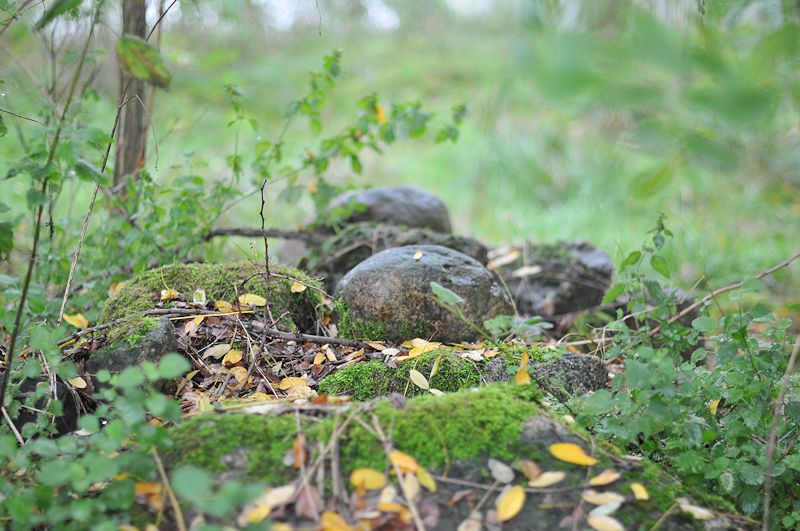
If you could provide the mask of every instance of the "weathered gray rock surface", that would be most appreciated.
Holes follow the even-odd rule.
[[[336,296],[342,300],[348,309],[346,328],[356,332],[360,329],[380,333],[385,339],[400,340],[415,336],[429,338],[440,341],[464,341],[477,338],[476,330],[436,302],[430,282],[436,282],[456,293],[464,299],[460,307],[466,319],[480,326],[485,320],[500,314],[510,314],[514,311],[504,291],[489,271],[475,259],[446,247],[431,245],[399,247],[385,250],[360,263],[341,279],[336,289]]]
[[[346,192],[333,199],[329,205],[328,210],[347,208],[352,204],[356,209],[341,221],[348,223],[367,221],[412,227],[426,228],[439,232],[449,233],[451,229],[449,214],[446,206],[438,197],[426,191],[411,187],[401,187],[397,188],[376,188]]]

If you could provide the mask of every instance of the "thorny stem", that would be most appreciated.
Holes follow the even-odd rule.
[[[4,404],[5,395],[10,377],[16,344],[20,333],[22,318],[38,251],[38,245],[40,238],[44,203],[40,203],[37,210],[33,240],[26,273],[15,317],[14,325],[10,339],[6,357],[6,368],[0,388],[0,407]],[[93,17],[89,33],[86,40],[75,72],[72,79],[62,112],[50,147],[45,165],[46,169],[52,164],[69,108],[70,108],[88,52],[89,46],[93,36],[95,27],[98,21],[99,9],[96,9]],[[49,177],[45,177],[42,183],[42,195],[46,196]]]

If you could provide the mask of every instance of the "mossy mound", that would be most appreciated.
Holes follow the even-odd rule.
[[[509,463],[519,459],[531,459],[544,471],[563,471],[567,477],[555,487],[529,493],[522,513],[503,525],[503,529],[556,529],[580,502],[586,479],[606,469],[614,469],[622,474],[621,479],[609,486],[593,488],[621,493],[626,500],[613,516],[630,528],[652,524],[662,517],[662,529],[702,529],[700,522],[671,508],[678,496],[688,496],[700,505],[730,513],[730,505],[711,495],[691,492],[648,463],[635,463],[622,459],[617,449],[591,445],[585,435],[554,420],[533,401],[533,388],[495,384],[473,391],[413,398],[401,409],[384,399],[367,408],[355,403],[334,417],[278,416],[241,413],[200,415],[172,429],[174,445],[166,454],[167,466],[199,465],[217,473],[221,482],[234,476],[278,486],[297,477],[297,470],[283,463],[283,456],[292,451],[292,444],[299,432],[305,435],[308,448],[313,448],[308,463],[315,463],[320,449],[329,443],[337,425],[340,473],[345,482],[354,469],[364,466],[385,472],[390,469],[383,445],[370,426],[378,425],[391,439],[395,448],[409,454],[430,471],[442,477],[490,485],[493,481],[486,459],[493,458]],[[455,529],[470,513],[469,503],[447,504],[454,492],[465,487],[439,477],[437,493],[424,492],[441,508],[438,529]],[[599,459],[591,470],[558,460],[551,455],[548,447],[555,442],[576,442]],[[631,482],[643,483],[652,497],[647,501],[634,501],[630,487]],[[517,471],[514,484],[526,484],[525,478]],[[323,463],[332,457],[326,454]]]
[[[266,284],[258,272],[263,270],[263,266],[247,262],[230,263],[208,263],[174,264],[144,272],[128,282],[116,295],[108,300],[99,318],[101,324],[159,307],[169,307],[170,303],[161,303],[160,298],[161,291],[166,287],[186,296],[189,301],[196,289],[204,289],[208,301],[224,300],[230,303],[235,302],[237,290],[244,280],[250,279],[243,292],[266,296]],[[269,299],[272,312],[275,316],[287,314],[280,324],[291,329],[307,330],[312,326],[315,316],[315,309],[322,299],[318,290],[308,289],[300,293],[291,293],[292,280],[272,277],[269,283]],[[307,284],[318,285],[316,281],[300,270],[280,265],[271,265],[272,272],[285,276],[298,279]]]

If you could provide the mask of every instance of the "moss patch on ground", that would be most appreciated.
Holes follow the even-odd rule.
[[[242,292],[266,296],[267,288],[263,278],[256,274],[264,268],[250,262],[210,263],[174,264],[144,272],[128,282],[118,294],[108,300],[99,318],[101,324],[148,310],[163,307],[169,307],[169,302],[163,303],[159,300],[162,289],[172,288],[190,300],[195,290],[200,289],[205,290],[207,301],[224,300],[230,303],[235,302],[237,290],[242,282],[250,278]],[[287,315],[279,324],[290,329],[309,330],[313,324],[316,307],[321,303],[321,295],[317,290],[307,289],[300,293],[291,293],[292,280],[272,277],[269,283],[269,300],[273,315]],[[317,282],[300,270],[273,264],[271,272],[300,280],[307,285],[318,286]]]
[[[386,340],[386,332],[384,323],[365,320],[353,319],[346,304],[340,299],[335,302],[334,309],[334,313],[340,337],[355,339],[382,341]],[[428,334],[430,327],[430,323],[424,320],[414,323],[403,323],[399,331],[399,335],[407,338],[424,337]]]
[[[345,484],[351,472],[359,466],[388,472],[389,466],[382,444],[375,435],[375,424],[391,439],[395,448],[407,453],[435,474],[486,484],[492,483],[486,460],[493,457],[509,464],[518,459],[532,459],[543,471],[565,471],[566,479],[557,485],[558,504],[543,510],[539,504],[552,504],[552,494],[547,491],[529,493],[523,512],[503,529],[553,529],[578,503],[586,478],[611,467],[624,475],[618,483],[595,490],[609,490],[623,494],[627,500],[614,515],[631,528],[656,521],[671,507],[678,496],[688,496],[710,508],[729,512],[731,507],[715,497],[691,492],[647,462],[639,465],[619,459],[620,452],[602,445],[592,446],[583,434],[552,419],[531,398],[536,395],[532,387],[495,384],[472,391],[414,398],[401,408],[385,399],[368,407],[356,403],[333,417],[299,417],[299,429],[306,437],[310,464],[317,460],[319,449],[327,445],[336,425],[342,430],[338,437],[340,472]],[[298,433],[298,419],[292,414],[278,416],[237,413],[226,414],[208,413],[186,421],[171,430],[175,445],[164,455],[169,468],[192,464],[218,473],[221,479],[234,477],[265,482],[273,486],[282,485],[297,477],[298,471],[282,462]],[[592,452],[599,461],[591,470],[555,459],[547,449],[555,442],[573,442]],[[698,522],[673,510],[662,523],[666,528],[695,528]],[[437,494],[427,493],[444,505],[455,490],[465,488],[440,480]],[[629,487],[632,481],[644,483],[653,497],[648,502],[634,501]],[[469,510],[465,504],[458,504],[447,517],[462,522]],[[514,483],[525,484],[525,478],[518,472]],[[451,528],[448,522],[439,521],[442,528]]]

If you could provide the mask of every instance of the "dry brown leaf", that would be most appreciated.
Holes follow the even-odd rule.
[[[632,491],[636,500],[642,501],[646,501],[650,499],[649,493],[642,483],[635,482],[630,484],[631,491]]]
[[[299,377],[285,377],[278,383],[277,388],[282,390],[286,390],[290,389],[294,387],[304,386],[308,386],[308,382],[305,378]]]
[[[389,453],[390,462],[400,468],[404,472],[416,473],[419,468],[418,463],[415,458],[399,450],[394,450]]]
[[[383,344],[379,342],[375,341],[365,341],[365,345],[366,344],[376,351],[382,352],[383,351],[387,349],[387,347]]]
[[[490,458],[487,464],[493,478],[498,482],[506,484],[511,483],[514,479],[515,475],[513,469],[509,466],[502,462],[493,458]]]
[[[459,524],[457,531],[482,531],[482,517],[481,513],[477,511],[473,511],[468,518]]]
[[[620,503],[624,502],[625,498],[624,496],[618,493],[609,491],[605,492],[600,492],[590,489],[583,492],[581,496],[583,500],[594,505],[604,505],[612,503]]]
[[[297,435],[293,442],[293,446],[292,450],[293,456],[293,462],[294,468],[299,470],[305,463],[306,459],[306,452],[305,447],[306,437],[303,433]]]
[[[554,443],[549,449],[551,454],[559,460],[573,464],[584,466],[594,466],[598,461],[597,459],[586,454],[582,447],[574,443]]]
[[[410,342],[411,347],[419,347],[432,346],[433,348],[437,348],[441,346],[441,342],[432,342],[426,339],[418,338],[413,338]]]
[[[313,364],[316,365],[321,365],[325,360],[325,354],[322,352],[317,352],[313,360]]]
[[[495,258],[489,261],[486,267],[491,271],[503,266],[508,265],[514,262],[520,255],[520,251],[517,249],[512,249],[511,251],[504,255]]]
[[[306,518],[315,521],[319,521],[319,515],[322,505],[317,488],[312,485],[306,485],[299,488],[297,499],[294,505],[294,512],[297,517]],[[274,531],[275,527],[274,524],[271,529]]]
[[[624,531],[624,526],[616,519],[610,516],[590,516],[587,518],[587,522],[595,531]]]
[[[519,463],[521,470],[528,480],[532,481],[539,477],[542,473],[540,467],[534,462],[530,460],[521,460]]]
[[[410,473],[402,473],[401,483],[403,487],[402,491],[404,495],[407,499],[414,500],[418,497],[421,490],[420,484],[416,476]]]
[[[588,481],[589,485],[594,486],[604,486],[612,483],[616,481],[621,477],[620,473],[615,471],[612,469],[607,469],[602,472]]]
[[[565,480],[566,474],[562,471],[548,471],[543,473],[535,479],[529,482],[529,487],[539,488],[543,488],[551,486]]]
[[[432,388],[430,390],[429,388],[429,393],[435,396],[440,396],[444,395],[444,392],[438,389]]]
[[[321,531],[353,531],[354,528],[349,525],[344,519],[344,518],[337,513],[329,511],[324,511],[322,515],[320,523]]]
[[[516,485],[503,491],[498,498],[496,504],[498,521],[503,522],[509,521],[519,514],[523,507],[526,499],[526,494],[522,486]]]
[[[179,298],[179,293],[174,289],[167,289],[161,290],[160,295],[160,301],[170,301]]]
[[[708,509],[691,504],[687,498],[681,497],[676,500],[681,510],[690,514],[697,520],[707,520],[714,517],[714,513],[709,510]]]
[[[413,256],[413,257],[415,261],[419,261],[422,257],[423,256],[423,252],[420,250],[418,248]]]
[[[210,347],[205,350],[202,356],[203,359],[211,357],[211,358],[218,359],[222,357],[226,354],[231,350],[231,344],[218,344]]]
[[[400,353],[400,350],[396,348],[387,348],[383,350],[382,349],[381,353],[387,356],[395,356]]]

